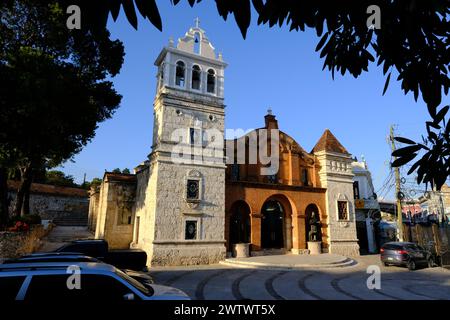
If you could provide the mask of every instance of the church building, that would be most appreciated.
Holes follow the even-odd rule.
[[[263,127],[231,141],[225,139],[224,71],[227,66],[221,54],[217,54],[197,20],[195,25],[175,44],[172,39],[161,51],[155,62],[158,78],[154,104],[153,141],[148,159],[135,168],[134,174],[105,173],[101,187],[91,191],[89,222],[96,237],[106,239],[112,248],[140,248],[147,252],[149,265],[180,265],[217,263],[230,255],[235,243],[249,243],[251,255],[280,253],[307,254],[307,242],[310,229],[309,220],[313,213],[320,218],[322,251],[350,256],[359,255],[356,231],[353,189],[352,157],[331,132],[327,129],[310,152],[305,151],[293,138],[279,130],[277,171],[269,175],[261,174],[262,162],[229,163],[232,154],[226,154],[225,146],[242,144],[247,155],[252,145],[251,138],[263,129],[278,130],[278,122],[270,110],[265,117]]]

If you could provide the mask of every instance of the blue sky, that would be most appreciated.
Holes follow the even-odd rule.
[[[393,76],[386,96],[381,96],[385,80],[381,69],[372,64],[368,72],[355,79],[350,75],[336,76],[333,82],[330,71],[322,70],[323,61],[314,50],[319,39],[314,32],[290,32],[287,26],[270,28],[266,25],[258,26],[254,15],[245,41],[242,37],[232,15],[225,22],[218,14],[213,1],[204,1],[190,8],[186,0],[173,7],[169,1],[158,1],[163,23],[163,32],[159,31],[148,22],[140,19],[138,32],[128,24],[122,11],[116,23],[110,20],[108,25],[113,37],[124,42],[126,57],[120,74],[113,79],[116,90],[123,95],[122,104],[112,119],[101,124],[93,141],[88,145],[70,162],[64,164],[63,170],[81,182],[85,172],[88,180],[102,176],[104,171],[116,168],[133,168],[145,159],[149,153],[152,139],[152,105],[155,92],[156,68],[153,64],[160,51],[168,42],[170,35],[175,39],[182,36],[194,23],[194,19],[198,16],[211,42],[229,65],[225,72],[226,127],[248,129],[262,126],[267,109],[271,107],[279,122],[280,129],[292,136],[305,150],[310,151],[325,129],[329,128],[346,148],[351,153],[360,159],[363,154],[372,173],[376,191],[380,189],[389,172],[390,147],[386,140],[391,123],[398,125],[397,133],[416,140],[425,132],[424,123],[428,118],[425,104],[420,100],[416,103],[411,95],[405,96]]]

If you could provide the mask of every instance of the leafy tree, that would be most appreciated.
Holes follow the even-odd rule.
[[[74,181],[74,177],[70,175],[66,175],[63,171],[53,170],[51,171],[46,172],[45,183],[48,184],[59,186],[68,187],[78,187],[78,186]]]
[[[92,187],[94,186],[98,186],[102,183],[102,179],[100,178],[95,178],[90,182],[90,186]]]
[[[403,137],[395,137],[394,139],[399,142],[406,145],[392,153],[393,156],[398,157],[391,165],[397,167],[401,166],[411,161],[419,155],[419,153],[423,153],[422,157],[415,162],[409,169],[408,174],[410,174],[417,170],[417,183],[422,183],[429,184],[439,190],[446,181],[449,175],[450,169],[450,122],[446,122],[444,118],[449,109],[449,105],[442,107],[438,112],[432,110],[430,113],[432,120],[426,122],[427,137],[422,137],[423,142],[419,143]]]
[[[130,169],[126,168],[122,170],[119,168],[114,168],[116,169],[112,170],[112,173],[121,174],[131,174]]]
[[[381,0],[337,1],[296,0],[243,0],[237,1],[215,0],[219,14],[225,21],[232,13],[245,39],[251,20],[251,5],[256,10],[258,24],[268,23],[270,27],[287,25],[290,31],[303,31],[307,28],[314,29],[320,38],[316,49],[324,60],[323,69],[327,68],[333,76],[336,70],[343,75],[348,72],[355,77],[368,70],[369,63],[376,63],[382,66],[386,79],[383,95],[388,87],[392,72],[398,74],[397,78],[405,94],[412,93],[416,102],[420,93],[427,106],[433,119],[428,127],[438,130],[437,123],[444,120],[447,111],[438,114],[442,119],[436,119],[438,107],[441,103],[443,93],[447,96],[450,85],[449,74],[450,55],[448,50],[450,23],[448,19],[450,11],[450,0],[407,0],[403,1]],[[162,23],[155,0],[103,0],[87,2],[80,0],[59,0],[63,7],[73,3],[79,5],[85,14],[82,24],[95,31],[106,25],[109,13],[116,20],[122,7],[129,22],[134,28],[138,28],[137,11],[157,28],[162,31]],[[445,131],[435,137],[430,133],[427,142],[433,143],[432,153],[427,152],[415,165],[419,173],[418,178],[423,177],[425,182],[434,183],[438,189],[450,172],[447,152],[450,148]],[[372,5],[378,5],[381,13],[381,29],[368,29],[367,22],[369,15],[366,10]],[[406,155],[392,165],[399,165],[411,161],[418,155],[417,146],[421,144],[414,143],[416,147],[397,152]],[[192,7],[201,0],[187,0]],[[181,0],[172,0],[175,6]]]
[[[88,190],[92,188],[96,188],[101,185],[102,181],[102,179],[100,178],[93,178],[91,182],[86,182],[80,186],[84,189]]]
[[[0,6],[0,166],[3,171],[9,168],[16,168],[20,170],[21,182],[14,211],[16,216],[27,211],[26,195],[29,191],[34,171],[54,167],[71,158],[83,148],[95,135],[95,131],[99,123],[111,117],[120,104],[121,97],[106,78],[117,75],[123,63],[124,49],[122,44],[119,40],[112,41],[105,26],[97,28],[93,33],[90,28],[69,30],[66,25],[67,16],[66,9],[56,1],[6,0]],[[4,197],[2,193],[0,200],[4,207]],[[1,180],[0,191],[5,182]]]

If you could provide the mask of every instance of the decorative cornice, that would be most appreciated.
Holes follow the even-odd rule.
[[[297,186],[281,184],[275,184],[258,182],[244,181],[241,180],[237,181],[233,181],[227,180],[226,183],[227,185],[243,187],[259,188],[264,189],[268,189],[287,190],[307,192],[320,193],[325,193],[327,188],[313,187]]]

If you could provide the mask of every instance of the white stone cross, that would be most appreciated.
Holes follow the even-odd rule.
[[[194,20],[195,22],[195,27],[198,28],[199,28],[200,21],[198,17]]]

